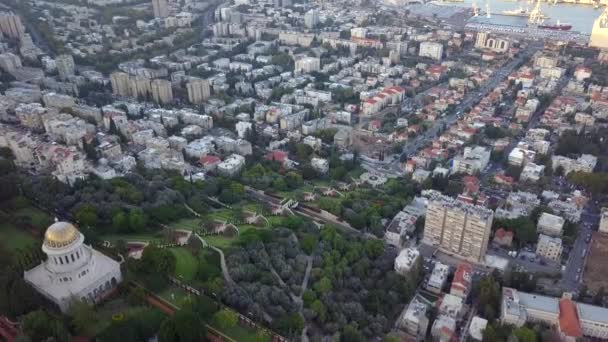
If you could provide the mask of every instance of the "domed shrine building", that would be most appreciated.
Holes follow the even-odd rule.
[[[47,260],[34,268],[24,272],[24,279],[43,295],[53,302],[57,304],[62,311],[67,311],[73,301],[78,300],[93,304],[100,300],[120,283],[122,279],[119,263],[103,254],[84,244],[84,237],[75,226],[67,222],[56,222],[46,229],[42,249],[47,256]]]

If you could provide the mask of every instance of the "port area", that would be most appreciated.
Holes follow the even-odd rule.
[[[512,35],[530,38],[549,39],[564,41],[572,41],[581,44],[585,44],[589,39],[589,35],[573,31],[565,31],[542,29],[532,26],[520,26],[485,23],[473,23],[469,22],[464,27],[465,29],[479,31]]]

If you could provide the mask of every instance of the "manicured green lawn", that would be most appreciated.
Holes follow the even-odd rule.
[[[52,218],[46,213],[34,207],[29,206],[18,210],[13,213],[14,216],[23,216],[30,217],[34,223],[38,221],[38,222],[46,220],[46,221],[51,222],[52,222]]]
[[[111,242],[115,242],[119,240],[130,241],[155,241],[153,240],[159,241],[165,239],[161,233],[143,233],[141,234],[110,234],[102,236],[100,240],[106,240]]]
[[[104,303],[96,309],[97,316],[96,317],[97,321],[92,331],[92,337],[100,333],[109,327],[112,321],[112,315],[120,313],[124,315],[124,320],[137,316],[144,312],[155,309],[145,306],[132,306],[126,302],[121,298],[120,298]]]
[[[198,218],[185,218],[187,219],[182,219],[171,224],[172,228],[176,229],[191,230],[189,231],[195,230],[200,228],[200,219]]]
[[[170,286],[158,293],[157,294],[158,296],[175,305],[180,307],[187,303],[191,301],[194,295],[189,293],[182,289],[174,286]]]
[[[283,223],[284,217],[282,216],[269,216],[265,217],[267,218],[271,226],[276,227],[280,227]]]
[[[27,232],[19,229],[8,223],[0,223],[0,244],[10,252],[14,252],[20,249],[24,249],[31,246],[35,246],[42,243],[42,241],[38,241],[31,235]]]
[[[208,235],[203,237],[204,240],[211,245],[221,249],[226,249],[230,247],[234,243],[238,241],[239,237],[237,236],[233,237],[229,237],[218,235]],[[240,235],[250,230],[266,229],[250,225],[238,225],[239,233]]]
[[[221,329],[210,319],[207,324],[232,339],[239,342],[255,342],[257,330],[244,327],[238,324],[234,327],[227,329]],[[170,286],[169,287],[157,293],[158,296],[180,308],[191,301],[195,296],[178,287]],[[202,296],[201,299],[213,302],[213,300],[206,296]]]
[[[175,274],[177,278],[189,281],[193,280],[197,272],[198,262],[195,256],[193,256],[191,252],[185,248],[181,247],[177,248],[171,248],[170,251],[175,255],[176,259],[176,265]]]
[[[213,219],[221,221],[225,221],[229,220],[232,216],[232,213],[228,210],[217,210],[208,214],[209,219]]]
[[[257,342],[256,336],[257,330],[252,329],[242,326],[238,324],[234,327],[225,329],[221,329],[213,322],[208,322],[208,325],[217,330],[236,341],[241,342]]]

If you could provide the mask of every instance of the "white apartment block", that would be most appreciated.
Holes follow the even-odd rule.
[[[320,58],[314,57],[305,57],[299,59],[295,61],[295,71],[293,71],[297,74],[305,73],[309,73],[315,71],[319,71],[321,67]]]
[[[452,173],[464,173],[472,175],[480,172],[487,167],[490,160],[491,150],[487,148],[479,146],[473,147],[465,147],[464,151],[463,156],[458,156],[454,159],[452,169]]]
[[[520,181],[538,182],[542,176],[544,172],[545,166],[543,165],[538,165],[534,163],[531,162],[526,164],[525,165],[520,175]]]
[[[209,99],[211,95],[211,91],[210,86],[208,81],[203,79],[191,79],[187,84],[187,89],[189,102],[193,104],[202,104],[205,100]]]
[[[327,159],[321,158],[312,158],[311,161],[311,167],[316,171],[323,174],[327,173],[329,170],[329,163]]]
[[[316,27],[319,23],[319,12],[315,9],[310,9],[304,16],[304,23],[307,28],[311,29]]]
[[[247,134],[247,132],[251,130],[252,128],[252,123],[250,122],[240,121],[236,123],[235,128],[236,131],[239,138],[246,138]]]
[[[163,104],[167,104],[173,101],[172,85],[170,81],[161,79],[156,79],[151,82],[152,99],[157,103]]]
[[[2,12],[4,13],[0,13],[0,31],[5,35],[12,38],[21,38],[25,33],[25,26],[23,25],[19,16],[12,13]]]
[[[542,213],[537,223],[537,232],[551,236],[561,236],[562,234],[565,221],[562,217],[555,215],[547,213]]]
[[[167,0],[152,0],[153,11],[155,19],[156,18],[165,18],[169,16],[169,12]]]
[[[439,247],[439,249],[449,254],[458,256],[467,260],[474,262],[480,262],[485,256],[490,235],[493,218],[493,212],[485,207],[477,206],[465,203],[446,196],[438,196],[437,198],[430,201],[427,208],[423,240],[428,243]]]
[[[400,274],[405,275],[410,271],[420,256],[419,250],[412,248],[408,248],[403,250],[402,250],[395,260],[394,267],[396,272]]]
[[[534,161],[536,154],[536,152],[530,149],[526,143],[522,143],[520,142],[517,147],[513,148],[513,150],[509,153],[508,157],[508,161],[509,165],[518,166],[522,166]]]
[[[402,87],[396,86],[384,88],[375,95],[364,99],[361,104],[361,114],[368,116],[372,115],[380,111],[388,106],[394,105],[398,105],[402,102],[405,95],[405,91]]]
[[[600,223],[599,226],[599,232],[608,233],[608,207],[605,207],[601,209]]]
[[[49,110],[38,103],[20,103],[15,109],[15,113],[17,118],[22,125],[36,131],[43,131],[44,129],[42,118],[43,115],[49,112]]]
[[[497,52],[507,52],[510,46],[510,41],[500,38],[493,37],[487,32],[478,32],[476,37],[475,48],[484,49],[488,49]]]
[[[582,154],[579,158],[575,159],[568,158],[563,156],[555,155],[552,158],[552,167],[554,171],[560,166],[563,168],[565,176],[571,172],[576,172],[578,171],[592,173],[597,163],[597,157],[587,154]]]
[[[423,298],[418,295],[416,295],[411,301],[398,322],[399,326],[409,333],[415,336],[420,336],[426,334],[429,321],[426,315],[429,308],[429,303]]]
[[[46,107],[52,107],[60,109],[73,108],[76,103],[74,97],[67,95],[59,94],[52,92],[48,92],[43,94],[43,101]]]
[[[217,165],[217,171],[221,174],[225,176],[233,176],[237,174],[242,168],[245,164],[245,159],[242,155],[233,154]]]
[[[441,43],[433,42],[421,42],[420,45],[419,56],[423,57],[427,57],[436,60],[440,60],[442,59],[443,51],[443,46]]]
[[[562,242],[561,238],[553,237],[544,234],[540,234],[537,245],[536,255],[552,261],[559,262],[563,251]]]
[[[63,80],[67,79],[69,76],[73,76],[75,73],[75,63],[73,57],[70,55],[58,55],[55,61],[58,73],[59,73],[59,77]]]
[[[440,262],[436,262],[431,275],[426,285],[426,289],[434,293],[440,294],[442,290],[446,283],[449,272],[449,266],[445,265]]]

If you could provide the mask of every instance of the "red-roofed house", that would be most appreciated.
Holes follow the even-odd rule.
[[[579,318],[577,312],[576,304],[572,300],[568,298],[562,298],[559,302],[559,317],[558,322],[560,331],[563,336],[568,340],[575,340],[583,336],[582,330]]]
[[[411,159],[404,163],[404,172],[409,173],[413,173],[416,167],[416,163],[415,161]]]
[[[205,170],[206,171],[212,171],[216,169],[217,165],[221,163],[221,159],[217,156],[209,155],[205,155],[200,158],[199,163]]]
[[[285,163],[288,159],[288,153],[283,151],[278,150],[274,150],[274,151],[268,153],[265,157],[266,160],[273,161],[277,161],[281,163],[281,164]]]
[[[465,298],[470,290],[471,280],[473,270],[471,265],[467,263],[461,263],[458,267],[455,273],[450,290],[450,294],[457,296],[461,298]]]
[[[380,120],[371,120],[369,123],[369,130],[372,131],[377,131],[381,128],[382,124]]]
[[[494,181],[499,184],[501,184],[511,186],[513,185],[515,181],[513,177],[507,176],[503,174],[496,174],[494,177]]]
[[[464,176],[462,180],[464,184],[464,189],[467,193],[471,194],[475,194],[479,192],[480,186],[480,182],[478,178],[474,176],[466,175],[468,176]]]

